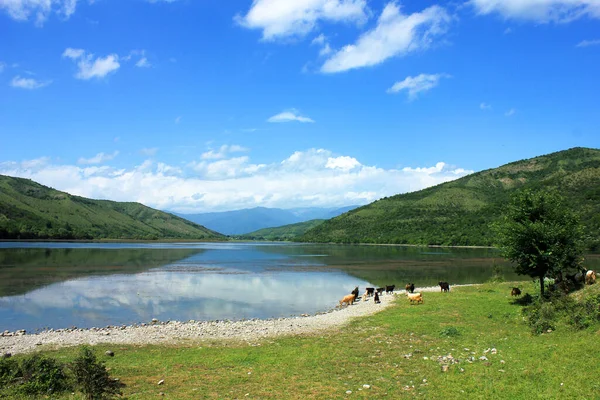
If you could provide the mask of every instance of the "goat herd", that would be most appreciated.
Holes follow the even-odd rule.
[[[366,301],[369,297],[373,296],[375,305],[381,302],[379,297],[385,291],[386,294],[394,294],[395,285],[386,285],[388,286],[378,288],[368,287],[361,297],[362,301]],[[423,303],[423,296],[421,292],[414,293],[415,287],[414,283],[410,283],[405,286],[405,293],[410,303],[415,304]],[[343,297],[338,303],[341,308],[344,304],[349,305],[353,304],[359,298],[359,289],[358,285],[350,294]],[[440,281],[438,284],[442,292],[450,292],[450,286],[448,282]]]
[[[395,285],[390,285],[378,288],[368,287],[361,297],[364,302],[370,297],[373,296],[375,305],[381,302],[379,297],[385,291],[386,294],[394,294]],[[414,283],[410,283],[405,286],[405,293],[411,305],[412,304],[423,304],[423,294],[420,292],[414,293],[415,287]],[[353,304],[359,298],[359,289],[358,285],[350,294],[343,297],[338,303],[341,308],[344,304],[349,305]],[[587,270],[583,273],[580,273],[581,277],[574,275],[572,279],[574,280],[584,280],[586,284],[593,284],[596,280],[596,272],[591,270]],[[438,283],[441,292],[450,292],[450,286],[448,282],[441,281]],[[516,287],[511,288],[511,296],[521,296],[521,290]]]

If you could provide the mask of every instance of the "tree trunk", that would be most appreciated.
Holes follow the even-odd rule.
[[[540,276],[540,286],[541,296],[543,299],[544,295],[544,285],[545,287],[544,282],[545,284],[544,280],[544,276]]]

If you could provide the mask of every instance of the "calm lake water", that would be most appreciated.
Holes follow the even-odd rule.
[[[30,332],[45,328],[90,327],[148,322],[153,318],[164,320],[204,320],[283,317],[329,310],[335,306],[340,298],[358,285],[362,293],[367,286],[395,285],[400,288],[410,281],[419,286],[435,286],[440,279],[455,284],[486,282],[498,268],[507,280],[525,279],[514,275],[510,266],[492,249],[459,249],[386,246],[359,246],[265,243],[160,243],[146,244],[124,243],[36,243],[2,242],[0,246],[0,330],[26,329]]]

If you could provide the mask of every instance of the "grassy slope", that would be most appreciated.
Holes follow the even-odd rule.
[[[163,239],[167,238],[186,239],[222,239],[222,235],[181,218],[150,208],[138,203],[128,203],[89,199],[58,191],[26,179],[9,177],[0,175],[0,238],[12,238],[97,239],[101,238],[124,239]]]
[[[326,220],[318,219],[271,228],[266,228],[238,236],[239,239],[252,240],[292,240],[302,235],[307,231],[323,223]]]
[[[308,231],[298,240],[312,242],[431,244],[452,245],[492,245],[495,241],[488,225],[499,217],[502,208],[514,191],[521,188],[544,189],[554,188],[559,190],[574,209],[580,212],[590,242],[598,242],[600,235],[600,149],[575,148],[564,151],[508,164],[501,167],[472,174],[457,180],[416,192],[385,198],[332,219]]]
[[[404,296],[398,296],[397,305],[373,316],[356,320],[342,329],[313,336],[290,337],[243,344],[210,342],[172,347],[158,346],[99,346],[94,350],[101,356],[107,348],[116,352],[115,358],[104,358],[112,376],[117,377],[125,384],[124,395],[132,400],[157,397],[161,391],[167,398],[188,399],[297,398],[310,399],[347,398],[346,391],[351,389],[353,398],[491,399],[496,398],[525,399],[595,399],[600,389],[600,364],[596,360],[596,344],[600,327],[598,323],[584,331],[573,331],[561,325],[552,333],[532,337],[522,318],[519,306],[513,304],[509,294],[512,284],[504,283],[452,289],[451,293],[424,293],[424,305],[410,306]],[[436,359],[449,354],[462,361],[443,373]],[[76,353],[75,349],[65,349],[49,353],[67,361]],[[449,337],[439,334],[451,327],[456,328],[461,335]],[[584,289],[590,294],[600,295],[600,284]],[[523,292],[535,290],[531,283],[522,283]],[[488,348],[496,348],[499,354],[483,353]],[[472,364],[465,360],[470,355],[477,359]],[[165,379],[164,385],[156,386],[160,379]],[[483,354],[489,361],[478,361]]]

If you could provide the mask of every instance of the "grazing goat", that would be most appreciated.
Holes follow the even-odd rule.
[[[345,302],[347,305],[351,305],[355,301],[356,297],[354,294],[350,294],[343,297],[339,302],[339,306],[342,307],[342,306]]]
[[[410,303],[413,304],[416,302],[417,304],[420,303],[424,303],[422,293],[418,292],[420,293],[406,293],[407,296]]]
[[[589,285],[595,283],[596,279],[596,275],[595,271],[591,270],[589,270],[586,272],[585,279],[585,283]]]
[[[520,296],[521,294],[521,290],[519,288],[515,287],[513,287],[511,291],[511,296]]]
[[[375,288],[369,287],[367,289],[366,287],[366,292],[369,296],[374,294]]]
[[[385,288],[381,287],[379,288],[378,289],[377,287],[376,292],[380,295],[384,292]]]
[[[414,293],[414,289],[415,289],[414,283],[410,283],[405,286],[406,292]]]
[[[374,300],[375,304],[377,304],[381,303],[379,296],[379,295],[376,291],[374,295]]]
[[[394,288],[395,290],[395,285],[387,285],[385,290],[386,292],[386,294],[391,293],[393,294]]]
[[[450,287],[448,282],[439,281],[441,282],[438,283],[441,289],[441,292],[448,292],[450,291]]]

